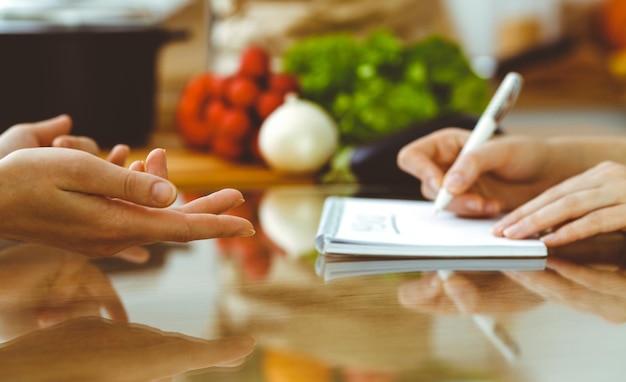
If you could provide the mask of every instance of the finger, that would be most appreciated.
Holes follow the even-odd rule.
[[[476,183],[480,176],[491,171],[506,168],[512,159],[512,154],[511,146],[496,138],[487,142],[477,149],[459,155],[446,174],[443,183],[447,190],[456,195],[465,192]]]
[[[147,262],[150,258],[150,253],[148,249],[144,247],[138,246],[127,248],[114,255],[114,256],[125,260],[131,263],[138,264],[143,264]]]
[[[104,310],[112,320],[119,321],[128,322],[128,316],[125,308],[117,292],[111,283],[107,276],[97,270],[90,275],[90,279],[86,286],[88,294],[99,302]]]
[[[156,238],[163,238],[155,241],[164,241],[185,242],[222,237],[246,237],[253,236],[255,233],[252,223],[245,219],[240,217],[229,215],[218,215],[202,213],[193,213],[189,214],[176,214],[170,217],[163,216],[158,227],[144,227],[157,234]],[[175,212],[163,210],[162,212]]]
[[[520,239],[532,236],[542,231],[575,219],[582,219],[578,222],[567,224],[569,228],[561,227],[559,231],[564,228],[563,234],[569,233],[572,239],[580,239],[591,233],[601,232],[612,224],[619,227],[619,219],[614,219],[610,222],[602,220],[598,214],[605,215],[601,212],[593,212],[601,207],[614,205],[617,201],[613,193],[600,188],[593,188],[562,195],[554,201],[548,194],[546,204],[540,206],[525,216],[521,217],[518,221],[502,229],[501,234],[505,237],[513,239]],[[556,239],[556,234],[551,237],[544,238],[544,240]],[[529,203],[532,209],[536,208],[533,203]],[[587,222],[596,224],[585,226]]]
[[[150,152],[146,158],[145,165],[146,172],[160,177],[168,180],[167,160],[165,150],[161,149],[155,149]]]
[[[540,238],[547,246],[557,246],[566,244],[594,236],[601,233],[607,233],[622,230],[626,224],[623,219],[626,213],[626,205],[613,206],[615,207],[604,208],[591,212],[573,221],[563,225],[551,233]]]
[[[504,236],[504,230],[516,224],[522,219],[536,212],[546,206],[577,191],[582,191],[594,188],[603,183],[598,184],[598,180],[593,177],[588,175],[589,171],[585,173],[572,177],[553,187],[552,187],[533,199],[524,204],[508,214],[493,226],[493,232],[497,235]],[[516,229],[512,228],[509,231],[511,235]]]
[[[141,172],[145,172],[145,165],[144,161],[140,160],[135,160],[137,161],[133,161],[129,167],[130,170],[135,171]]]
[[[477,301],[479,300],[480,294],[476,286],[468,278],[456,274],[452,274],[443,282],[443,286],[446,293],[454,303],[460,312],[464,314],[476,313]]]
[[[59,188],[66,190],[116,198],[150,207],[165,207],[170,205],[175,201],[177,194],[177,189],[172,183],[157,176],[150,174],[126,169],[91,155],[84,155],[80,150],[73,153],[63,153],[61,160],[68,161],[67,165],[61,167],[69,173],[59,178]],[[75,165],[80,162],[80,166]]]
[[[233,189],[224,189],[196,199],[180,207],[179,210],[186,213],[204,213],[221,214],[244,203],[244,198],[240,191]]]
[[[130,153],[130,149],[129,146],[122,144],[118,144],[113,147],[109,153],[107,157],[107,161],[117,165],[123,167]]]
[[[56,137],[69,134],[72,126],[72,119],[67,115],[63,114],[53,118],[42,121],[20,125],[25,128],[30,129],[35,135],[41,146],[50,146]]]
[[[573,282],[564,278],[557,274],[548,272],[535,272],[518,271],[514,272],[506,272],[507,276],[537,294],[550,301],[567,306],[575,310],[586,313],[592,313],[612,322],[623,322],[626,318],[626,313],[623,300],[614,296],[610,296],[592,291]]]
[[[462,194],[455,197],[446,208],[446,209],[451,211],[460,216],[473,217],[495,216],[503,212],[504,207],[501,201],[491,198],[487,198],[478,193],[471,192]]]
[[[241,360],[251,354],[254,349],[256,342],[252,337],[236,337],[220,339],[210,341],[185,337],[178,335],[178,340],[172,341],[165,341],[162,345],[147,347],[137,354],[138,362],[133,363],[140,368],[134,372],[145,373],[147,368],[152,375],[164,376],[176,375],[186,371],[218,366],[225,366],[232,362],[239,364]]]
[[[84,151],[94,155],[98,155],[100,151],[99,147],[95,141],[89,137],[64,135],[56,137],[52,142],[51,146],[55,147],[66,148],[74,149]]]
[[[398,299],[401,304],[406,307],[412,309],[422,312],[434,314],[458,314],[458,309],[454,303],[445,294],[443,287],[443,283],[436,273],[425,274],[421,279],[406,282],[401,285],[398,290]]]
[[[444,172],[455,160],[469,134],[466,130],[449,128],[438,131],[428,135],[409,144],[402,148],[398,154],[397,161],[399,168],[422,181],[426,186],[426,194],[431,195],[433,191],[439,190]]]
[[[50,327],[72,319],[78,317],[91,316],[99,314],[99,306],[91,301],[73,301],[72,303],[62,307],[58,306],[54,307],[44,307],[38,310],[36,314],[37,326],[42,329]]]
[[[606,271],[580,265],[567,261],[552,257],[547,258],[547,268],[551,269],[565,278],[570,280],[591,290],[608,295],[612,295],[620,297],[626,297],[623,292],[624,290],[623,286],[626,285],[623,275],[617,273],[612,271]]]

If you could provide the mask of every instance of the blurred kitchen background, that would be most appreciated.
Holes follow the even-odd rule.
[[[279,71],[281,55],[295,42],[311,36],[344,31],[363,36],[378,28],[386,28],[405,42],[417,41],[433,34],[444,36],[459,43],[477,74],[494,84],[509,70],[519,71],[526,79],[525,88],[513,113],[507,121],[509,130],[543,134],[589,132],[624,134],[626,127],[624,108],[626,69],[626,0],[387,0],[383,2],[367,0],[95,0],[0,0],[0,68],[0,110],[2,130],[17,119],[32,120],[45,116],[35,110],[54,111],[54,100],[64,97],[82,98],[82,111],[100,113],[100,117],[74,116],[81,133],[92,133],[94,129],[112,129],[134,108],[143,108],[144,115],[135,119],[134,125],[114,132],[116,141],[123,141],[132,128],[141,130],[129,142],[135,146],[161,146],[183,149],[186,145],[177,130],[176,111],[186,84],[202,72],[226,74],[235,72],[240,53],[253,43],[271,52],[273,69]],[[51,36],[69,32],[95,34],[126,29],[131,32],[159,29],[159,37],[133,41],[132,35],[117,42],[130,45],[117,53],[111,41],[89,40],[82,42],[77,38],[54,51],[41,48],[54,43]],[[143,66],[135,65],[131,69],[117,68],[121,74],[106,73],[117,69],[95,53],[109,48],[108,57],[118,55],[115,61],[130,65],[131,61],[144,60]],[[117,79],[126,84],[105,90],[106,85],[86,77],[91,75],[82,65],[95,65],[100,81],[111,84]],[[27,83],[34,80],[47,98],[34,96],[32,89],[21,94],[18,88]],[[43,42],[24,39],[25,34],[49,36]],[[81,125],[96,119],[104,120],[103,125],[86,127]],[[86,76],[70,90],[62,91],[72,79],[79,79]],[[13,113],[17,103],[28,104],[22,114]],[[26,65],[15,58],[28,53],[30,64]],[[82,53],[91,60],[81,56],[80,44],[91,47]],[[149,46],[145,53],[140,52],[143,45]],[[147,92],[136,91],[138,87],[145,87]],[[101,92],[102,98],[90,98]],[[23,40],[14,41],[18,34]]]

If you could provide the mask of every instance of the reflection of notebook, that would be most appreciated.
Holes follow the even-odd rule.
[[[536,238],[524,240],[512,240],[494,236],[490,230],[496,219],[465,219],[445,211],[435,215],[432,203],[423,201],[342,197],[333,196],[326,199],[315,243],[320,256],[318,260],[318,271],[328,279],[344,276],[367,274],[405,272],[442,269],[461,270],[544,269],[548,248]]]

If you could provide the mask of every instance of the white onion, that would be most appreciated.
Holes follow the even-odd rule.
[[[300,99],[293,95],[288,95],[284,104],[277,108],[262,124],[259,134],[259,149],[266,163],[273,169],[281,172],[292,173],[314,173],[323,167],[330,159],[337,149],[339,139],[337,126],[330,116],[318,105],[312,102]]]

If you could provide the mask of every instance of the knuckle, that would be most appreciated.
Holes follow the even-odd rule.
[[[192,231],[190,223],[186,218],[180,223],[176,224],[172,226],[171,236],[171,240],[175,242],[185,243],[190,241],[194,239],[192,236]]]
[[[134,173],[130,172],[126,172],[124,173],[123,182],[123,191],[126,196],[134,195],[137,190],[138,184],[137,178]]]

